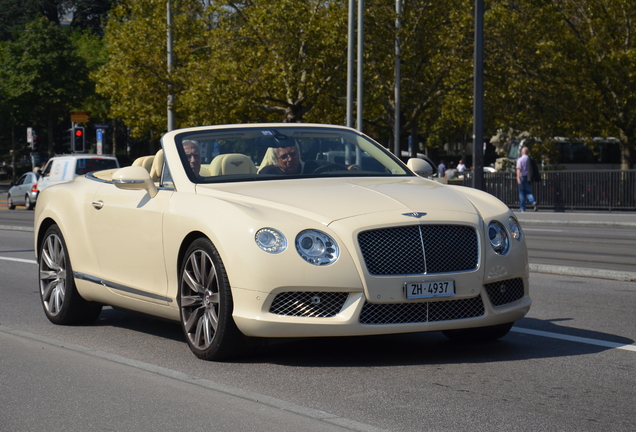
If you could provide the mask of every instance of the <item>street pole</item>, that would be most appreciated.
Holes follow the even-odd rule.
[[[171,83],[172,79],[171,74],[172,73],[173,57],[173,48],[171,27],[172,23],[171,8],[171,1],[167,0],[167,66],[168,78]],[[167,103],[167,132],[172,131],[175,127],[175,121],[173,112],[174,96],[172,92],[172,85],[169,85],[169,93]]]
[[[483,79],[484,75],[483,52],[484,26],[484,0],[475,0],[475,21],[474,64],[474,111],[473,115],[474,119],[473,130],[473,188],[483,190],[483,102],[484,94]]]
[[[395,44],[395,102],[394,125],[394,155],[399,158],[401,156],[400,143],[400,119],[401,101],[400,97],[401,91],[401,79],[400,62],[401,56],[399,32],[401,27],[402,4],[402,0],[396,0],[396,21],[395,25],[396,29]]]
[[[358,0],[358,31],[357,74],[357,120],[356,129],[361,132],[363,131],[363,50],[364,34],[363,30],[364,20],[364,0]]]
[[[353,75],[354,63],[354,29],[355,19],[354,10],[355,0],[349,0],[348,17],[348,51],[347,74],[347,96],[346,119],[346,127],[353,127],[353,97],[354,79]]]

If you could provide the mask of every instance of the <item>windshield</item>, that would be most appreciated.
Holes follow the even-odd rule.
[[[323,127],[276,126],[271,128],[261,125],[257,127],[246,127],[185,132],[176,136],[176,144],[184,165],[192,180],[199,183],[206,183],[224,181],[246,181],[327,176],[408,176],[412,175],[404,165],[378,144],[361,135],[346,129]]]
[[[105,170],[114,168],[118,168],[118,161],[115,159],[87,158],[78,158],[77,161],[75,173],[78,175],[83,175],[91,172]]]

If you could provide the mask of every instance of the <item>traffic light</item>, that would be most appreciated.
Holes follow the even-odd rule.
[[[85,131],[84,127],[76,127],[78,126],[72,128],[72,133],[71,137],[72,143],[72,148],[73,152],[77,152],[81,153],[85,151]]]

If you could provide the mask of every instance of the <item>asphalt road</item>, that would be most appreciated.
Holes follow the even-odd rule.
[[[438,333],[374,337],[274,341],[236,362],[218,363],[198,361],[189,351],[177,324],[106,308],[95,326],[65,327],[50,324],[42,312],[37,290],[37,268],[33,261],[32,232],[0,230],[0,431],[103,431],[210,430],[278,431],[319,430],[464,431],[487,430],[526,431],[636,431],[635,390],[636,362],[636,320],[632,319],[636,304],[636,283],[606,279],[531,273],[531,293],[534,303],[528,315],[501,341],[483,345],[463,345],[450,342]]]

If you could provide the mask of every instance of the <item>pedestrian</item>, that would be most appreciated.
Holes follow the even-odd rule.
[[[536,201],[532,194],[532,187],[528,178],[529,170],[531,169],[530,162],[530,158],[528,155],[529,150],[527,147],[523,147],[521,151],[522,156],[518,159],[516,163],[517,181],[519,189],[520,207],[521,212],[525,212],[526,208],[526,200],[530,202],[533,206],[533,210],[536,212],[538,210]]]
[[[445,177],[449,180],[456,178],[457,174],[457,170],[454,166],[454,162],[451,161],[449,164],[449,168],[446,170]]]
[[[462,159],[460,159],[457,166],[457,170],[459,173],[463,173],[466,169],[466,168],[465,164],[464,164]]]
[[[443,160],[441,160],[439,165],[438,166],[438,174],[439,178],[443,178],[445,177],[446,167]]]

